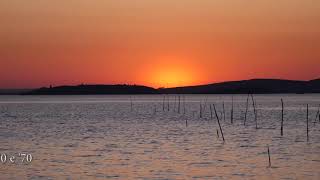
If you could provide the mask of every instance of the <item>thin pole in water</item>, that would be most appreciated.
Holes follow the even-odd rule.
[[[174,96],[173,110],[173,112],[176,112],[176,96]]]
[[[130,95],[130,103],[131,111],[133,111],[133,106],[132,97]]]
[[[309,141],[309,129],[308,116],[308,110],[309,112],[308,107],[308,103],[307,105],[307,118],[306,116],[307,124],[307,141]]]
[[[186,105],[185,107],[186,103],[185,96],[183,96],[183,99],[184,103],[183,101],[184,109],[184,115],[186,112]]]
[[[282,97],[281,100],[282,109],[281,118],[281,136],[283,136],[283,128],[284,114],[284,105]]]
[[[180,102],[181,98],[179,94],[178,98],[179,102],[178,100],[178,112],[180,115],[180,105],[181,103]]]
[[[254,110],[255,120],[256,129],[258,129],[257,120],[257,111],[256,110],[255,101],[252,94],[251,95],[252,101]]]
[[[232,95],[232,100],[231,113],[231,124],[233,124],[233,97]]]
[[[249,96],[249,94],[248,94],[246,102],[246,107],[245,114],[244,123],[244,127],[246,124],[247,114],[248,110]]]
[[[211,119],[213,119],[212,108],[211,104],[209,105],[210,111],[210,115]]]
[[[170,101],[169,103],[170,99],[170,96],[168,94],[167,99],[167,111],[170,111]]]
[[[222,105],[223,109],[223,118],[225,122],[225,109],[224,100],[223,103],[223,107]]]
[[[314,122],[316,122],[318,117],[319,117],[319,121],[320,123],[320,118],[319,114],[320,108],[320,104],[319,104],[317,113],[316,114]]]
[[[179,95],[175,96],[175,104],[174,102],[175,109],[174,107],[175,112],[178,112],[178,96]]]
[[[269,144],[267,148],[268,154],[269,166],[267,167],[271,167],[271,154],[270,156]]]
[[[201,119],[202,117],[202,104],[200,100],[200,112],[199,115]]]
[[[219,127],[223,140],[224,143],[225,141],[224,136],[221,125],[219,119],[219,118],[216,111],[215,105],[213,103],[213,106],[215,113],[218,123]]]
[[[165,111],[165,94],[163,97],[163,111]]]

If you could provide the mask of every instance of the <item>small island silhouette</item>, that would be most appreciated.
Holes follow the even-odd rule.
[[[150,87],[138,85],[128,85],[124,84],[112,85],[85,85],[69,86],[45,87],[28,91],[20,94],[27,95],[81,95],[108,94],[113,95],[120,94],[245,94],[249,93],[260,94],[292,93],[296,93],[300,94],[305,93],[320,93],[320,79],[318,79],[307,81],[290,80],[274,79],[253,79],[249,80],[233,81],[226,82],[216,83],[204,85],[192,86],[177,87],[171,88],[159,88],[157,89]]]

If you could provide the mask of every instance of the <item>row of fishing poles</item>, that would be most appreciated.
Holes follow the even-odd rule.
[[[220,121],[221,121],[221,116],[223,117],[224,121],[226,116],[225,111],[225,106],[223,101],[222,106],[222,111],[220,117],[219,116],[217,112],[215,104],[209,104],[210,114],[210,118],[213,119],[213,111],[217,120],[220,132],[223,142],[225,142],[225,139]],[[253,95],[252,94],[248,94],[246,101],[246,107],[244,117],[243,125],[246,126],[250,98],[252,103],[255,123],[255,128],[258,129],[258,124],[257,120],[258,115],[256,106],[256,102]],[[181,103],[183,107],[183,114],[187,113],[186,112],[186,98],[187,97],[178,95],[174,97],[174,101],[173,110],[174,112],[181,113]],[[162,106],[162,110],[163,112],[168,111],[170,111],[170,96],[166,95],[163,96]],[[284,122],[284,102],[282,98],[281,99],[281,118],[280,131],[280,135],[283,136]],[[204,102],[200,101],[199,106],[199,118],[203,118],[204,117],[204,113],[207,106],[207,99],[205,99]],[[307,141],[309,141],[309,106],[310,105],[306,104],[306,127]],[[231,105],[230,116],[230,120],[231,124],[233,124],[234,114],[234,106],[233,97],[232,95]],[[315,117],[314,124],[315,122],[316,124],[317,118],[320,124],[320,103]],[[269,167],[271,167],[271,158],[269,145],[267,145],[267,150]],[[130,98],[131,110],[132,112],[133,108],[133,103],[132,98]],[[154,113],[158,112],[157,111],[156,108],[156,104],[154,107]],[[188,120],[186,117],[186,127],[188,127]],[[219,132],[217,129],[217,135],[219,138]],[[194,112],[193,115],[194,117]]]
[[[254,98],[253,94],[248,94],[246,100],[246,108],[244,114],[243,126],[246,126],[248,114],[250,100],[251,100],[253,108],[254,120],[255,124],[255,128],[258,129],[258,114],[256,105],[256,101]],[[209,104],[210,114],[210,118],[213,119],[213,113],[217,120],[222,137],[223,141],[225,141],[222,128],[220,122],[223,116],[224,122],[226,116],[225,105],[222,101],[222,112],[220,112],[220,117],[218,114],[215,104]],[[180,114],[181,113],[186,114],[186,97],[179,95],[178,96],[174,96],[173,111]],[[170,111],[171,100],[169,95],[164,95],[162,101],[162,112]],[[206,98],[204,101],[200,101],[199,106],[199,117],[200,119],[204,117],[205,112],[208,103]],[[283,136],[284,122],[284,102],[281,97],[281,116],[280,131],[280,135]],[[307,141],[309,141],[309,106],[307,103],[306,108],[306,129]],[[234,121],[234,101],[232,95],[231,99],[230,122],[232,125]],[[320,124],[320,103],[315,117],[314,124],[318,120]],[[133,111],[133,101],[131,96],[130,101],[131,111]],[[154,113],[158,112],[157,111],[156,104],[154,107]],[[186,126],[188,126],[188,120],[186,117]],[[193,117],[195,112],[193,110]]]

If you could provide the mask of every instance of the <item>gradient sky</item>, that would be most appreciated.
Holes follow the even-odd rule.
[[[192,85],[224,81],[257,78],[278,78],[306,80],[320,77],[320,0],[158,0],[0,0],[0,88],[31,88],[43,86],[87,83],[92,84],[104,84],[117,83],[142,84],[155,87],[170,86]]]

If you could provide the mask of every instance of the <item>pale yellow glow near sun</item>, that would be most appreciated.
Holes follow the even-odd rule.
[[[171,87],[186,86],[198,84],[201,76],[201,72],[198,67],[198,65],[194,62],[190,56],[176,55],[170,56],[160,56],[154,57],[156,56],[150,57],[152,63],[148,64],[144,64],[139,71],[138,77],[145,80],[141,83],[157,88],[162,87]]]
[[[173,69],[163,69],[162,71],[158,72],[155,76],[155,83],[162,87],[170,87],[179,86],[185,84],[190,83],[190,80],[188,76],[188,73],[181,71],[183,70]]]

